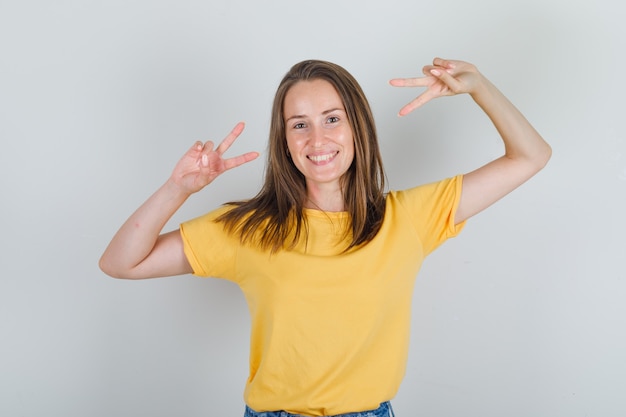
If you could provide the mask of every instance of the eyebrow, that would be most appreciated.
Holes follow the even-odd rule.
[[[337,111],[341,111],[345,112],[345,110],[346,109],[337,107],[338,108],[333,108],[322,112],[322,115],[326,115],[333,112]],[[293,119],[307,118],[306,117],[308,116],[304,115],[294,115],[284,120],[287,122]]]

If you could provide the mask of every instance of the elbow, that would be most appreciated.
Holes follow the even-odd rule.
[[[102,272],[110,277],[115,278],[122,278],[122,274],[121,274],[107,262],[106,258],[104,256],[100,258],[98,265],[100,269]]]
[[[551,158],[552,154],[552,149],[550,145],[542,140],[534,149],[528,151],[525,156],[522,157],[532,174],[533,175],[537,173],[543,169],[547,164]]]
[[[121,279],[133,279],[130,273],[119,268],[116,268],[114,264],[108,260],[105,254],[100,259],[98,265],[101,271],[105,274],[112,278]]]
[[[539,171],[543,169],[547,164],[551,158],[552,156],[552,150],[551,146],[547,143],[544,142],[544,146],[542,150],[536,159],[537,161],[537,171]]]

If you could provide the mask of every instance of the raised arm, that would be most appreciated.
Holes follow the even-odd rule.
[[[480,212],[528,180],[545,166],[551,156],[551,148],[513,104],[488,80],[471,64],[465,62],[447,60],[436,58],[431,65],[425,66],[423,70],[425,76],[417,78],[394,79],[390,81],[391,85],[401,87],[427,87],[424,92],[400,110],[400,115],[404,116],[434,98],[464,93],[468,93],[490,118],[503,140],[505,149],[504,155],[473,171],[464,175],[461,198],[454,222],[459,223]]]
[[[103,272],[115,278],[138,279],[178,275],[192,272],[183,251],[183,244],[178,230],[163,234],[161,232],[166,223],[190,195],[202,189],[225,171],[239,166],[256,158],[259,153],[251,152],[225,160],[222,156],[244,129],[244,124],[239,122],[215,150],[211,141],[204,143],[196,142],[187,152],[176,165],[169,179],[144,203],[136,210],[117,232],[101,257],[99,265]]]

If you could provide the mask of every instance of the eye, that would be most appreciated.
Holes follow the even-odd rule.
[[[305,124],[301,122],[296,124],[292,127],[295,129],[301,129],[305,127]]]
[[[337,123],[339,120],[339,118],[335,116],[330,116],[327,120],[328,123]]]

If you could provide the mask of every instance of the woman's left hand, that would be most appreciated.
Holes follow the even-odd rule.
[[[513,104],[471,64],[460,61],[444,60],[436,57],[432,65],[425,66],[423,70],[425,77],[390,80],[391,85],[401,87],[427,87],[424,92],[400,110],[399,116],[404,116],[429,101],[437,97],[468,93],[492,121],[503,141],[505,149],[504,155],[463,176],[461,198],[455,214],[455,223],[459,223],[483,210],[525,182],[545,166],[551,155],[551,148]]]
[[[438,97],[467,93],[471,94],[475,92],[483,79],[484,79],[475,66],[467,62],[435,58],[432,65],[428,65],[423,68],[424,77],[410,78],[398,78],[390,80],[390,85],[398,87],[427,87],[425,91],[401,109],[399,115],[404,116],[431,100]]]

